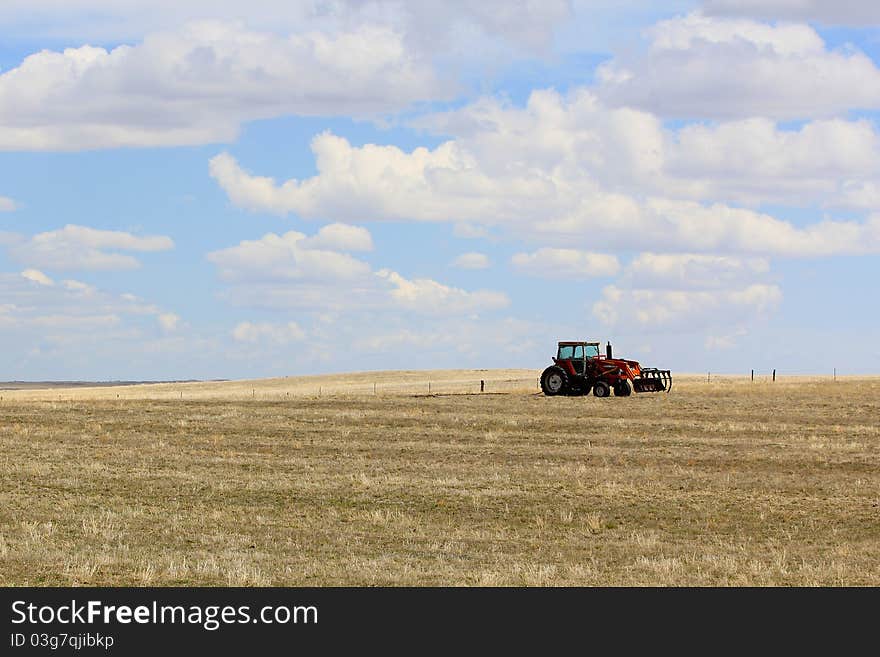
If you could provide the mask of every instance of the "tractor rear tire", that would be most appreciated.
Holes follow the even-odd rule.
[[[561,367],[555,366],[550,366],[543,371],[540,381],[542,392],[547,396],[567,395],[569,391],[569,383],[567,374]]]
[[[614,392],[615,396],[619,396],[624,397],[632,395],[632,389],[628,380],[624,379],[620,379],[614,386]]]
[[[609,396],[611,392],[610,386],[604,381],[595,381],[595,383],[593,386],[593,395],[599,398],[604,398]]]

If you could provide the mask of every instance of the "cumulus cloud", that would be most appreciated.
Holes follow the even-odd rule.
[[[792,200],[798,204],[820,201],[830,207],[850,204],[856,188],[876,181],[880,138],[869,121],[819,121],[787,131],[764,119],[666,129],[656,117],[638,110],[606,108],[595,95],[581,88],[564,97],[554,91],[533,91],[524,109],[486,98],[462,109],[424,119],[420,124],[454,137],[432,149],[418,148],[408,152],[394,146],[352,146],[346,139],[324,132],[312,141],[318,173],[310,178],[280,182],[248,173],[230,154],[220,154],[211,160],[210,173],[235,204],[253,211],[346,221],[403,221],[452,222],[459,235],[461,227],[498,227],[526,240],[564,248],[645,249],[675,252],[718,252],[794,256],[880,252],[877,218],[863,222],[827,220],[802,226],[726,202],[754,204]]]
[[[342,221],[373,220],[378,219],[444,221],[461,214],[474,215],[480,207],[492,210],[499,200],[491,188],[492,183],[473,168],[468,178],[461,170],[467,165],[460,150],[451,141],[433,150],[418,148],[409,154],[395,146],[366,145],[354,148],[346,139],[327,133],[314,137],[311,144],[319,174],[303,181],[292,179],[279,184],[270,178],[251,175],[229,154],[223,153],[210,160],[210,173],[236,205],[255,211],[285,214],[292,212],[305,217],[329,216]],[[447,194],[434,194],[436,187],[442,187]],[[455,187],[456,181],[467,188],[460,190]]]
[[[239,0],[46,0],[5,0],[0,6],[0,24],[15,29],[16,34],[118,41],[209,17],[228,21],[247,19],[250,24],[267,30],[300,30],[318,27],[337,30],[368,23],[381,22],[403,32],[412,46],[447,51],[461,46],[461,40],[473,47],[490,38],[497,38],[514,45],[535,49],[546,45],[554,29],[571,15],[570,0],[548,0],[538,3],[527,0],[485,0],[477,4],[466,0],[448,0],[444,2],[403,2],[393,0],[250,0],[245,9]]]
[[[10,212],[15,211],[18,207],[17,203],[13,199],[7,198],[9,197],[0,196],[0,212]]]
[[[115,251],[155,252],[174,248],[173,240],[164,236],[136,236],[127,232],[102,230],[69,224],[62,229],[40,233],[26,240],[17,240],[8,247],[9,255],[16,261],[26,265],[52,270],[120,270],[137,268],[141,265],[135,257]]]
[[[275,344],[286,344],[291,342],[304,340],[306,333],[296,322],[289,322],[285,324],[276,324],[268,322],[241,322],[235,326],[232,332],[233,337],[237,342],[254,343],[267,342]]]
[[[345,253],[314,247],[321,242],[319,233],[310,243],[305,234],[294,231],[290,231],[282,235],[268,233],[258,240],[246,240],[236,246],[209,253],[207,259],[218,267],[219,276],[226,281],[269,281],[288,280],[323,281],[329,280],[342,281],[360,278],[370,274],[370,265]],[[358,233],[360,239],[363,246],[363,235]]]
[[[770,119],[756,118],[710,125],[696,124],[685,126],[671,136],[665,170],[671,184],[684,194],[707,199],[729,199],[749,203],[773,202],[803,206],[812,203],[827,205],[849,205],[848,193],[856,187],[865,185],[876,179],[880,164],[880,138],[873,123],[867,120],[845,121],[837,119],[812,121],[796,129],[782,130]]]
[[[303,248],[312,249],[325,249],[351,252],[356,251],[371,251],[373,247],[372,237],[368,230],[361,227],[338,223],[334,223],[321,228],[316,235],[303,239],[299,243]]]
[[[364,248],[372,242],[366,229],[351,230],[337,227],[332,230],[320,230],[314,237],[292,231],[281,236],[271,233],[258,240],[242,241],[239,245],[207,254],[208,260],[216,265],[220,278],[230,285],[221,296],[235,305],[278,310],[295,309],[315,313],[323,312],[348,313],[367,310],[374,312],[412,312],[421,314],[446,315],[474,313],[506,307],[510,303],[505,294],[486,290],[469,291],[447,286],[431,279],[408,279],[387,268],[374,272],[368,263],[354,258],[348,254],[326,248],[332,243],[339,248]]]
[[[824,0],[705,0],[703,7],[704,12],[711,15],[728,16],[742,16],[770,20],[805,21],[816,22],[828,25],[871,26],[880,25],[880,6],[873,0],[838,0],[831,2]]]
[[[410,280],[391,270],[384,269],[375,273],[379,278],[388,282],[391,286],[390,296],[394,303],[405,309],[425,314],[449,315],[478,313],[503,308],[509,305],[510,301],[504,293],[487,290],[468,291],[448,286],[430,279],[416,279]]]
[[[866,222],[825,220],[801,228],[763,213],[716,204],[709,206],[693,202],[656,199],[648,203],[648,209],[657,219],[652,225],[659,244],[688,246],[697,251],[753,254],[770,256],[813,257],[849,254],[867,254],[880,252],[880,215],[872,215]],[[665,226],[670,232],[664,240],[662,233]]]
[[[841,206],[860,209],[873,209],[880,208],[880,181],[863,181],[851,180],[843,183],[841,199],[836,204]]]
[[[706,349],[730,348],[740,338],[748,334],[751,327],[774,312],[782,300],[782,291],[779,286],[768,279],[769,263],[763,259],[745,259],[723,256],[684,253],[674,254],[641,253],[628,264],[617,282],[604,288],[600,297],[591,307],[593,317],[608,327],[642,333],[671,331],[704,333]]]
[[[250,30],[240,24],[216,22],[191,23],[174,31],[150,34],[140,44],[119,46],[111,50],[87,45],[58,52],[45,50],[28,56],[19,66],[0,74],[0,150],[74,150],[128,146],[170,146],[232,141],[243,121],[287,115],[362,115],[399,110],[418,100],[446,97],[451,87],[435,78],[431,67],[408,52],[400,35],[386,27],[362,25],[343,33],[306,32],[286,36]]]
[[[765,315],[779,304],[783,296],[779,286],[757,283],[741,289],[704,291],[700,290],[672,290],[626,289],[611,285],[603,289],[601,299],[592,306],[593,317],[607,325],[631,328],[647,332],[666,329],[694,331],[746,321]]]
[[[880,72],[869,56],[855,50],[829,50],[819,35],[810,26],[793,24],[770,25],[746,19],[722,18],[693,13],[686,16],[662,21],[648,31],[651,43],[647,54],[620,57],[601,66],[597,72],[602,96],[608,103],[646,109],[665,117],[690,118],[741,118],[759,116],[785,120],[835,116],[851,109],[880,109]]]
[[[461,136],[431,149],[421,147],[408,152],[397,147],[368,144],[355,148],[345,139],[326,132],[315,137],[311,145],[318,173],[311,178],[281,182],[248,173],[230,154],[223,153],[210,160],[210,173],[236,205],[255,211],[319,218],[325,216],[344,221],[395,220],[454,222],[457,234],[482,235],[474,227],[523,222],[571,211],[574,204],[594,209],[595,214],[606,213],[618,201],[615,195],[601,191],[593,171],[619,171],[638,176],[654,166],[652,153],[662,146],[655,143],[662,135],[650,132],[660,124],[647,114],[623,110],[606,112],[589,93],[578,93],[569,106],[557,93],[550,91],[532,93],[526,110],[510,109],[493,102],[483,102],[449,119],[442,129],[459,131]]]
[[[54,282],[52,279],[39,270],[33,269],[27,269],[21,272],[21,276],[26,279],[34,282],[40,285],[49,286],[53,286]]]
[[[615,275],[619,269],[619,263],[616,257],[612,255],[570,249],[548,248],[544,247],[532,253],[519,253],[512,256],[511,263],[516,269],[524,273],[542,278],[559,279],[582,279],[594,277]]]
[[[729,288],[739,283],[751,280],[768,272],[770,268],[768,260],[759,258],[745,258],[699,254],[669,254],[641,253],[627,267],[623,278],[630,287],[645,289],[676,289]]]
[[[485,254],[477,252],[467,252],[456,257],[451,264],[452,266],[461,269],[472,270],[487,269],[490,265],[490,258]]]
[[[86,297],[95,295],[98,291],[95,287],[80,281],[67,279],[62,281],[63,287],[69,291],[75,293],[81,297],[86,296]],[[121,298],[125,300],[135,300],[135,298],[128,299],[126,295],[121,295]]]
[[[64,341],[72,338],[74,333],[96,329],[119,327],[131,331],[146,331],[147,327],[139,323],[138,318],[155,317],[161,325],[166,325],[175,315],[163,311],[157,306],[146,304],[131,295],[120,295],[100,290],[93,286],[76,280],[67,279],[57,283],[41,271],[34,269],[27,269],[18,274],[0,273],[0,298],[4,301],[0,318],[0,329],[10,331],[20,331],[26,340]],[[97,335],[91,332],[90,337]]]

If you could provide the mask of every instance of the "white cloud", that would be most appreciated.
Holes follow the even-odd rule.
[[[208,260],[216,265],[221,279],[231,285],[220,296],[237,306],[281,310],[295,309],[314,313],[330,311],[345,314],[366,310],[376,313],[398,313],[403,311],[434,315],[450,315],[474,313],[505,307],[510,302],[504,294],[487,290],[468,291],[451,287],[430,279],[407,279],[396,272],[386,269],[373,272],[369,264],[344,253],[314,246],[334,243],[339,247],[365,247],[372,243],[366,230],[361,228],[354,231],[342,229],[320,232],[311,237],[292,231],[281,236],[271,233],[258,240],[242,241],[239,245],[207,254]]]
[[[557,93],[544,91],[533,93],[525,110],[509,109],[492,102],[482,102],[445,120],[444,130],[457,130],[462,136],[431,149],[417,148],[408,153],[394,146],[366,145],[354,148],[346,139],[325,132],[315,137],[311,145],[318,172],[316,176],[302,180],[292,179],[282,183],[248,173],[227,153],[212,158],[209,171],[236,205],[255,211],[283,214],[292,212],[304,217],[328,217],[343,221],[397,220],[453,222],[457,234],[483,235],[473,227],[534,221],[570,211],[577,205],[595,209],[596,214],[605,214],[619,197],[600,190],[594,172],[609,176],[618,171],[629,177],[645,175],[655,166],[653,153],[663,146],[658,122],[647,114],[623,110],[606,111],[589,93],[579,93],[567,104]]]
[[[481,199],[478,189],[483,180],[478,171],[471,171],[470,190],[459,193],[450,177],[459,176],[457,182],[469,184],[459,173],[466,165],[454,144],[447,143],[432,151],[421,147],[408,154],[397,147],[368,144],[360,148],[352,147],[346,139],[324,132],[313,139],[311,146],[319,173],[315,177],[301,181],[292,178],[279,185],[271,178],[254,176],[245,171],[231,155],[223,153],[210,160],[210,172],[235,204],[250,210],[282,214],[293,212],[305,217],[329,216],[342,221],[373,220],[377,219],[443,221],[453,218],[464,209],[473,212],[477,207],[494,208],[497,198]],[[437,195],[433,193],[437,186],[448,188],[448,195]]]
[[[418,100],[447,97],[451,87],[435,78],[431,68],[407,50],[400,35],[386,27],[362,25],[341,33],[310,32],[281,35],[250,30],[238,23],[211,22],[189,24],[170,32],[150,34],[136,46],[123,45],[110,50],[89,45],[57,52],[46,50],[28,56],[18,67],[0,74],[0,150],[74,150],[128,146],[164,146],[227,142],[235,138],[241,122],[286,115],[362,115],[399,110]]]
[[[619,263],[616,257],[612,255],[582,251],[573,249],[548,248],[544,247],[532,253],[517,253],[511,259],[512,265],[521,272],[537,277],[555,279],[571,279],[576,280],[594,277],[615,275],[619,270]]]
[[[753,279],[769,272],[769,262],[765,259],[754,258],[745,259],[728,256],[722,256],[699,254],[667,254],[641,253],[627,267],[623,278],[630,287],[645,289],[697,289],[728,288],[739,283]]]
[[[477,252],[467,252],[458,256],[452,261],[451,265],[457,268],[469,270],[475,270],[490,268],[490,258],[485,254]]]
[[[880,108],[880,72],[868,55],[852,49],[829,51],[820,36],[809,26],[785,24],[771,25],[744,19],[720,18],[693,13],[686,16],[662,21],[648,31],[652,46],[646,54],[620,57],[598,69],[602,97],[612,104],[639,107],[666,117],[691,118],[735,118],[761,116],[782,119],[794,119],[835,116],[850,110]]]
[[[162,328],[161,315],[169,314],[161,308],[128,294],[119,294],[77,280],[65,279],[50,285],[40,284],[17,273],[0,273],[0,336],[6,348],[2,353],[2,367],[8,379],[33,380],[106,380],[164,378],[193,378],[199,376],[223,377],[229,364],[219,364],[227,352],[214,341],[200,338],[178,328],[173,333]],[[217,367],[209,374],[196,370],[194,362]]]
[[[21,272],[21,276],[26,279],[45,286],[53,286],[54,282],[52,279],[39,270],[33,269],[27,269]]]
[[[220,154],[211,161],[211,174],[236,205],[255,211],[343,221],[406,221],[449,222],[456,226],[501,228],[519,238],[561,248],[641,249],[675,252],[721,252],[795,257],[880,252],[880,220],[871,218],[863,222],[830,220],[799,226],[764,213],[730,206],[716,199],[755,204],[786,200],[801,204],[820,200],[829,207],[846,205],[855,188],[876,180],[880,139],[870,122],[818,121],[795,130],[782,130],[765,120],[751,120],[713,126],[688,126],[676,132],[665,130],[657,118],[644,112],[604,107],[593,94],[578,89],[565,98],[552,91],[533,92],[524,109],[485,99],[461,110],[428,118],[422,124],[456,136],[433,149],[418,148],[408,153],[394,146],[365,145],[357,148],[344,139],[324,132],[312,141],[318,173],[310,178],[280,182],[247,173],[230,154]]]
[[[504,293],[487,290],[480,290],[472,292],[447,286],[430,279],[418,279],[408,280],[392,270],[385,269],[375,272],[377,276],[391,284],[392,288],[390,294],[395,303],[405,309],[425,314],[449,315],[478,313],[503,308],[509,305],[510,301]]]
[[[155,317],[164,325],[171,316],[155,306],[142,304],[136,297],[105,292],[83,282],[67,279],[58,284],[40,270],[27,269],[19,274],[0,273],[0,297],[5,303],[1,305],[0,330],[21,332],[22,339],[29,341],[49,340],[54,342],[77,339],[84,337],[93,338],[102,334],[88,331],[95,329],[118,327],[135,333],[147,328],[139,323],[138,317]]]
[[[14,211],[18,208],[18,204],[12,199],[4,196],[0,196],[0,212],[10,212]]]
[[[707,349],[725,348],[733,345],[736,339],[747,334],[750,326],[766,317],[776,309],[782,299],[782,292],[778,285],[768,281],[769,263],[762,259],[745,259],[714,255],[641,253],[629,263],[617,283],[605,287],[600,298],[592,306],[592,315],[606,326],[643,332],[677,331],[690,333],[707,332],[705,345]]]
[[[875,182],[871,181],[846,181],[843,184],[842,196],[837,205],[845,207],[876,210],[875,209],[880,208],[880,181]]]
[[[12,259],[23,264],[51,270],[116,270],[137,268],[141,265],[134,257],[114,251],[156,252],[174,248],[173,240],[164,236],[151,236],[139,237],[126,232],[100,230],[88,227],[68,224],[62,229],[40,233],[25,241],[18,241],[7,248]]]
[[[880,168],[880,138],[873,123],[867,120],[845,121],[837,119],[812,121],[795,130],[782,130],[769,119],[757,118],[711,125],[697,124],[685,126],[671,137],[664,171],[669,180],[668,185],[687,195],[707,199],[728,199],[749,203],[774,202],[801,206],[816,202],[828,205],[847,205],[851,203],[850,195],[854,189],[877,179]]]
[[[163,331],[172,332],[176,330],[180,322],[180,317],[173,313],[161,313],[156,317]]]
[[[872,26],[880,25],[880,6],[873,0],[837,0],[833,2],[826,0],[705,0],[702,7],[707,14],[726,16],[743,16],[771,20],[810,21],[831,25]]]
[[[84,282],[68,279],[62,281],[63,288],[81,297],[90,297],[96,295],[98,292],[97,288]],[[121,299],[128,300],[125,295],[121,295]]]
[[[245,7],[239,0],[61,0],[5,0],[0,6],[0,26],[5,25],[17,34],[59,38],[68,41],[77,38],[116,41],[140,37],[149,32],[171,28],[187,22],[209,18],[231,21],[243,20],[262,29],[282,31],[321,28],[335,30],[355,27],[364,23],[382,22],[405,33],[412,46],[450,51],[465,44],[474,47],[493,37],[528,48],[539,48],[547,44],[554,28],[570,16],[570,2],[566,0],[547,0],[537,3],[527,0],[485,0],[477,4],[466,0],[448,0],[444,2],[402,2],[395,0],[250,0]]]
[[[800,228],[766,214],[719,204],[708,206],[692,202],[655,199],[648,203],[648,211],[655,219],[651,226],[656,244],[670,247],[676,244],[703,252],[721,252],[790,257],[812,257],[851,254],[867,254],[880,252],[880,215],[874,215],[864,222],[826,220]]]
[[[334,223],[321,228],[316,235],[303,239],[299,243],[303,248],[314,249],[321,249],[345,251],[371,251],[373,247],[372,236],[366,228],[339,223]]]
[[[752,44],[760,49],[766,49],[780,55],[800,55],[824,52],[824,42],[810,26],[794,24],[771,25],[749,20],[720,20],[705,16],[699,13],[692,13],[687,16],[661,21],[647,32],[652,39],[651,46],[657,51],[676,50],[686,51],[701,43],[720,44],[729,44],[743,42]]]
[[[232,334],[234,339],[239,342],[252,343],[267,342],[277,344],[286,344],[291,342],[303,340],[306,336],[305,331],[295,322],[289,322],[285,324],[241,322],[233,330]]]
[[[370,273],[369,265],[347,254],[314,247],[315,241],[320,242],[320,232],[316,238],[308,238],[302,233],[291,231],[281,235],[270,233],[258,240],[242,241],[239,245],[210,253],[206,258],[217,266],[220,276],[224,281],[277,281],[281,280],[326,281],[345,281],[364,277]],[[360,239],[363,246],[363,235],[359,233]]]
[[[610,326],[621,326],[647,332],[664,330],[697,331],[719,326],[729,326],[738,323],[748,323],[764,316],[771,311],[782,301],[782,291],[777,285],[756,283],[743,288],[727,290],[675,290],[625,289],[615,286],[609,286],[603,289],[601,299],[592,305],[592,314],[596,319]]]

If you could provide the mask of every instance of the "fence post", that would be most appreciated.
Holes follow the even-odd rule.
[[[480,391],[481,393],[484,392],[485,382],[486,381],[482,380],[480,382]]]
[[[429,380],[428,385],[428,392],[430,395],[431,391],[431,383]]]
[[[373,394],[376,395],[377,391],[377,385],[374,381],[373,388]]]
[[[773,369],[772,374],[772,381],[775,382],[776,378],[776,369]]]
[[[833,371],[833,380],[836,381],[836,366]]]
[[[754,379],[754,369],[752,369],[751,372],[751,380],[753,383]]]
[[[707,383],[710,383],[711,372],[707,372]]]

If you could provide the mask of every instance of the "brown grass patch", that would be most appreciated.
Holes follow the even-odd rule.
[[[0,584],[5,585],[594,585],[880,585],[880,379],[750,381],[736,378],[684,378],[671,395],[640,395],[625,399],[545,398],[534,394],[535,371],[511,372],[396,373],[266,381],[66,390],[4,392],[0,408]],[[481,378],[497,383],[496,394],[453,394]],[[436,380],[439,395],[428,396],[420,384]],[[398,391],[391,384],[420,389]]]

